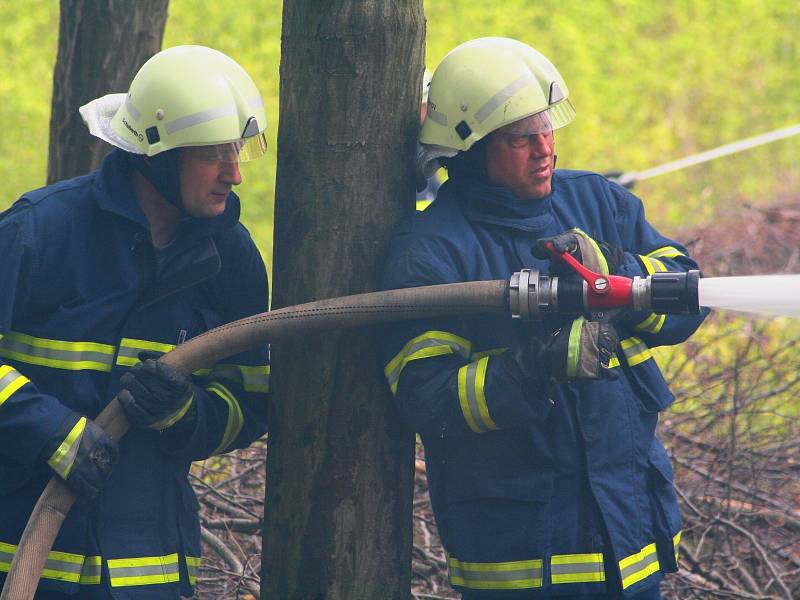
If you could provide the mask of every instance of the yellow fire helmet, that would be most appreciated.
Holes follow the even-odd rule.
[[[569,92],[566,84],[556,68],[546,57],[526,44],[509,38],[485,37],[463,43],[448,53],[435,70],[429,87],[428,112],[421,129],[419,141],[423,145],[426,164],[420,165],[426,173],[432,168],[428,163],[442,156],[453,156],[459,151],[466,151],[476,142],[495,130],[506,127],[509,132],[521,134],[532,134],[555,130],[570,123],[575,118],[575,110],[568,98]]]
[[[242,162],[258,158],[266,152],[266,116],[262,98],[252,79],[240,65],[222,52],[202,46],[188,45],[166,49],[154,55],[140,69],[134,78],[127,94],[110,94],[81,107],[80,111],[92,134],[126,151],[151,157],[174,148],[192,146],[208,146],[218,160]]]

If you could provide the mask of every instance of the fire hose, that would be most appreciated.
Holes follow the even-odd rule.
[[[538,320],[551,313],[572,314],[591,312],[598,316],[602,310],[628,307],[668,314],[698,313],[698,271],[679,273],[657,273],[645,278],[597,274],[587,269],[565,252],[562,257],[580,277],[553,277],[541,274],[537,269],[525,269],[512,275],[510,281],[500,280],[449,284],[360,294],[288,307],[252,316],[216,328],[181,344],[158,360],[187,373],[210,367],[228,357],[257,346],[297,336],[404,320],[471,314],[510,314],[513,319]],[[53,543],[76,497],[59,477],[53,476],[35,506],[27,524],[10,567],[0,600],[32,600]],[[128,431],[130,425],[115,397],[94,421],[117,441]]]

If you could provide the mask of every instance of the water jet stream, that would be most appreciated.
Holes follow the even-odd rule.
[[[800,274],[769,275],[703,278],[699,279],[699,304],[706,307],[724,309],[740,312],[776,316],[800,317]]]

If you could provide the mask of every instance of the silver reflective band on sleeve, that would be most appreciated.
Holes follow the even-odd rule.
[[[646,270],[648,275],[652,275],[657,272],[667,272],[667,267],[660,259],[656,258],[652,258],[648,256],[639,256],[640,259]]]
[[[647,257],[656,258],[675,258],[681,256],[685,256],[682,252],[671,246],[667,246],[655,250],[650,252],[646,254]]]
[[[501,590],[541,588],[543,580],[543,561],[539,559],[507,562],[487,563],[463,562],[453,557],[448,557],[449,580],[451,584],[472,589]]]
[[[657,555],[656,544],[652,543],[645,547],[637,553],[626,558],[620,561],[619,564],[622,582],[622,588],[624,589],[644,579],[655,572],[659,571],[660,567]]]
[[[602,553],[589,553],[584,554],[552,555],[551,560],[551,579],[553,584],[586,583],[605,581],[604,561]]]
[[[468,425],[472,431],[479,433],[498,429],[490,414],[486,400],[484,390],[486,371],[488,367],[489,356],[485,356],[460,368],[457,376],[459,404],[463,415]]]
[[[0,339],[0,356],[25,363],[67,370],[96,370],[106,372],[111,371],[116,350],[115,346],[91,342],[79,342],[56,340],[41,338],[17,332],[9,332]]]
[[[663,326],[666,320],[666,315],[662,314],[650,313],[650,315],[642,321],[634,326],[635,330],[655,334],[659,333]]]
[[[13,394],[30,381],[9,365],[0,365],[0,407]]]
[[[66,480],[70,473],[79,449],[82,436],[84,432],[87,421],[87,417],[81,417],[73,427],[67,436],[51,456],[48,460],[48,464],[62,479]]]
[[[471,343],[463,338],[447,332],[437,331],[427,331],[408,342],[403,348],[385,367],[384,372],[392,392],[396,394],[401,372],[408,363],[414,360],[450,354],[457,354],[468,360],[471,350]]]
[[[170,555],[136,558],[111,559],[107,560],[111,586],[119,587],[160,584],[178,582],[180,578],[179,569],[178,554],[174,553]]]
[[[629,366],[635,366],[652,358],[652,354],[646,343],[641,339],[637,337],[632,337],[621,340],[621,345],[626,361]]]

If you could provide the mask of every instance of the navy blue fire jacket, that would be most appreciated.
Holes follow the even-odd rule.
[[[231,193],[224,214],[210,220],[186,219],[180,223],[176,239],[157,256],[151,243],[148,224],[134,196],[127,155],[117,149],[107,157],[99,171],[27,193],[0,217],[0,255],[3,261],[0,290],[0,586],[31,511],[52,472],[41,455],[45,443],[72,410],[93,419],[119,391],[119,377],[137,362],[141,349],[163,351],[219,325],[266,310],[268,293],[265,266],[248,232],[239,222],[239,199]],[[163,431],[133,429],[120,441],[120,459],[100,496],[92,502],[78,500],[66,519],[44,571],[40,588],[75,593],[85,586],[105,586],[114,598],[174,598],[191,593],[200,564],[198,502],[186,478],[191,462],[247,445],[266,432],[268,372],[266,347],[232,357],[212,370],[194,374],[201,392],[195,392],[196,418],[194,428],[176,427]]]
[[[663,573],[676,570],[681,527],[669,458],[655,434],[658,416],[674,399],[649,349],[683,341],[698,327],[704,316],[666,316],[634,311],[617,326],[622,341],[611,362],[618,379],[559,383],[546,398],[544,389],[523,389],[500,358],[504,351],[533,335],[548,335],[575,317],[555,316],[527,325],[504,316],[435,319],[393,326],[382,339],[385,374],[404,418],[421,436],[425,448],[429,489],[440,534],[447,553],[451,584],[456,588],[531,596],[613,593],[630,596],[659,583]],[[593,237],[624,249],[626,259],[617,273],[629,277],[698,268],[684,247],[658,233],[645,219],[642,202],[625,189],[594,173],[559,170],[554,173],[551,194],[541,200],[522,201],[508,190],[468,178],[445,182],[430,207],[414,215],[397,230],[387,257],[383,286],[387,289],[482,280],[508,280],[512,273],[526,267],[549,273],[550,264],[531,255],[535,240],[577,227]]]

